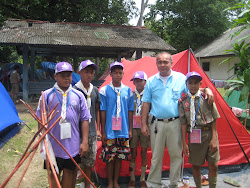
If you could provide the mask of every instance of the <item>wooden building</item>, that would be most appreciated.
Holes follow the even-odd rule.
[[[23,56],[23,97],[24,101],[28,101],[29,89],[29,83],[33,79],[28,80],[28,62],[30,62],[31,70],[34,70],[35,56],[40,56],[85,57],[102,57],[113,58],[120,61],[122,57],[130,58],[136,50],[136,59],[141,58],[142,51],[153,51],[151,52],[167,51],[171,52],[176,50],[172,46],[168,44],[150,30],[145,27],[139,27],[119,25],[88,24],[82,23],[67,23],[63,22],[57,23],[50,23],[45,21],[29,20],[8,19],[4,24],[0,31],[0,45],[12,45],[16,46],[18,53]],[[37,84],[37,88],[41,88],[38,82]]]

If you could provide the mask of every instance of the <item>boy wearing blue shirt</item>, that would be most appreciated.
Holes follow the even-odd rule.
[[[128,87],[122,84],[121,80],[122,80],[124,74],[123,69],[123,64],[119,62],[115,62],[110,65],[110,76],[113,78],[110,84],[101,88],[100,92],[101,100],[100,108],[101,114],[102,139],[103,147],[102,153],[100,157],[105,163],[106,161],[108,180],[108,188],[119,188],[118,181],[120,170],[122,160],[130,160],[131,156],[130,148],[129,144],[129,140],[132,136],[132,128],[134,105],[134,99],[132,90]]]

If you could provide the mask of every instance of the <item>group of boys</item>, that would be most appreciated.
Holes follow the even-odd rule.
[[[139,71],[135,72],[132,81],[136,88],[134,93],[129,87],[123,85],[122,80],[124,73],[123,68],[123,64],[119,62],[115,62],[110,65],[110,75],[112,79],[109,85],[102,87],[99,93],[97,88],[90,83],[94,78],[97,67],[91,60],[87,60],[80,63],[78,74],[79,72],[81,79],[73,88],[71,85],[73,68],[68,62],[61,62],[56,65],[55,76],[56,83],[53,88],[49,89],[44,92],[45,104],[47,110],[52,109],[59,101],[58,110],[59,112],[57,116],[61,116],[61,121],[50,131],[62,144],[67,149],[70,154],[78,163],[82,161],[84,172],[90,179],[91,175],[91,168],[94,166],[97,152],[97,138],[102,139],[102,152],[100,157],[106,164],[108,179],[108,188],[119,187],[118,181],[122,160],[126,160],[130,161],[130,167],[131,179],[129,183],[129,187],[135,187],[135,161],[137,154],[137,147],[140,141],[141,151],[141,168],[140,187],[147,187],[145,179],[145,175],[147,167],[147,150],[150,146],[150,141],[149,137],[142,134],[141,129],[141,112],[143,104],[143,94],[145,85],[147,80],[147,76],[145,72]],[[186,84],[189,90],[187,95],[179,100],[179,109],[182,126],[183,142],[183,152],[190,157],[190,163],[193,164],[193,172],[197,187],[200,187],[200,167],[203,161],[197,159],[197,144],[190,143],[190,140],[196,140],[197,134],[201,136],[197,139],[203,144],[202,147],[207,147],[216,157],[208,155],[205,149],[201,152],[209,163],[209,171],[211,168],[211,177],[215,177],[217,171],[216,166],[219,155],[215,148],[219,146],[216,131],[216,120],[219,116],[217,111],[215,105],[208,105],[202,94],[198,92],[202,77],[197,73],[187,74]],[[55,155],[57,164],[60,172],[63,171],[62,183],[63,187],[75,187],[76,179],[76,166],[58,144],[51,137],[50,139]],[[213,113],[210,117],[212,123],[210,131],[206,132],[202,129],[203,123],[196,121],[198,113],[203,113],[204,108]],[[196,133],[194,136],[189,136],[189,148],[186,143],[186,132],[192,133]],[[203,140],[204,134],[208,134],[209,138],[204,145]],[[52,185],[57,185],[51,173]],[[90,187],[90,183],[85,179],[85,187]],[[37,115],[41,113],[38,104]],[[197,128],[202,132],[198,134]],[[213,179],[216,185],[216,178]],[[211,141],[213,146],[209,146]]]

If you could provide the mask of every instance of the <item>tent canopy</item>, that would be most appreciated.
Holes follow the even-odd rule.
[[[15,125],[16,123],[21,122],[14,104],[8,93],[0,81],[0,102],[1,106],[0,111],[0,148],[13,136],[20,130],[22,126],[21,124],[17,125]]]
[[[18,122],[22,122],[21,121],[18,115],[17,111],[13,102],[5,88],[2,84],[1,82],[0,84],[0,102],[1,106],[0,111],[0,120],[1,118],[0,125],[0,132],[7,127]]]
[[[176,71],[181,72],[186,75],[188,71],[188,62],[190,62],[190,71],[195,71],[199,73],[203,78],[201,87],[209,87],[213,92],[216,104],[221,117],[217,121],[217,129],[218,133],[220,154],[221,158],[218,164],[220,167],[224,166],[239,165],[243,163],[247,163],[250,156],[250,135],[234,114],[223,98],[217,90],[206,74],[199,65],[194,56],[188,49],[184,51],[179,53],[172,56],[173,62],[172,69]],[[134,90],[135,88],[133,84],[130,80],[133,76],[134,72],[139,71],[143,71],[150,77],[158,72],[156,65],[156,57],[144,57],[144,58],[134,61],[123,60],[124,70],[124,76],[122,82],[126,85],[130,87]],[[96,164],[97,171],[100,177],[106,178],[107,177],[105,164],[101,160],[97,159]],[[162,169],[164,171],[170,170],[170,165],[169,156],[166,148],[165,152]],[[129,176],[129,162],[124,162],[123,160],[120,176]],[[140,156],[138,155],[136,162],[136,170],[135,174],[138,175],[140,174]],[[147,173],[149,172],[150,168],[152,153],[150,148],[148,151],[148,164]],[[184,161],[184,168],[191,168],[191,164],[188,163],[188,158],[186,157]],[[109,84],[112,78],[109,75],[106,80],[102,86]],[[240,141],[241,147],[238,142],[237,139]],[[99,148],[98,154],[101,152]],[[190,61],[189,58],[189,51],[190,53]],[[242,150],[241,146],[245,153],[245,155]],[[139,155],[140,150],[139,148],[138,153]],[[207,166],[207,163],[204,165]]]

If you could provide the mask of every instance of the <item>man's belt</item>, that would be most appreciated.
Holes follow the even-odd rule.
[[[209,126],[203,126],[196,129],[201,129],[202,131],[206,131],[210,130],[211,127]]]
[[[175,121],[174,120],[179,118],[179,116],[177,117],[175,117],[163,119],[158,119],[158,121],[164,121],[162,122],[167,123],[171,121]]]
[[[163,119],[159,119],[155,118],[157,117],[153,116],[152,121],[153,124],[154,120],[156,120],[156,119],[159,121],[164,121],[162,122],[167,123],[173,121],[174,121],[174,120],[179,118],[179,116],[177,117],[167,118]]]

